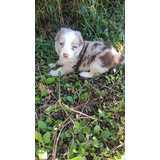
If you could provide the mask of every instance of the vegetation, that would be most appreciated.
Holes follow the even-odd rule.
[[[85,79],[79,76],[79,72],[76,71],[68,75],[60,77],[51,77],[47,75],[50,70],[49,64],[57,61],[58,57],[54,47],[55,42],[54,37],[57,31],[62,27],[69,27],[73,29],[81,31],[82,34],[85,40],[103,40],[107,41],[115,47],[119,51],[124,54],[125,39],[124,38],[124,11],[125,3],[121,0],[69,0],[54,0],[36,0],[36,44],[35,49],[36,53],[35,72],[35,109],[36,113],[35,124],[35,136],[36,142],[35,146],[36,154],[36,159],[44,159],[39,156],[41,151],[47,152],[47,159],[52,159],[52,150],[56,160],[120,160],[124,158],[125,152],[125,75],[125,66],[118,66],[109,72],[90,79]],[[55,68],[59,68],[58,64]]]

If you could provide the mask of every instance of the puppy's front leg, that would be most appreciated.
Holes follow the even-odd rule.
[[[49,65],[51,69],[55,67],[57,64],[61,66],[64,64],[59,60],[55,63],[50,63]]]
[[[61,72],[61,76],[64,75],[65,75],[72,72],[74,69],[73,70],[72,66],[63,65],[65,66],[61,67],[56,70],[51,70],[49,73],[49,75],[54,76],[58,76],[58,72],[60,71]]]
[[[50,63],[49,65],[51,69],[55,67],[57,63]]]

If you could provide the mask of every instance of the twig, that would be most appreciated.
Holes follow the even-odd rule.
[[[69,107],[63,103],[62,103],[64,106],[68,108],[68,110],[70,110],[77,113],[81,114],[92,119],[97,120],[96,118],[89,116],[86,114],[78,111],[74,109]]]
[[[121,142],[121,144],[119,146],[115,147],[110,151],[113,152],[119,148],[125,145],[124,144],[124,143]]]
[[[67,122],[67,120],[74,114],[73,110],[72,113],[67,117],[63,123],[59,126],[54,135],[54,140],[52,154],[52,160],[55,160],[56,156],[56,139],[58,130]],[[77,106],[73,109],[77,109],[81,107],[83,105],[81,104]]]
[[[52,97],[53,96],[57,101],[57,98],[52,92],[51,90]]]

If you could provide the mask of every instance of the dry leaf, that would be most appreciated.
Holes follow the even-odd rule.
[[[45,88],[45,86],[41,83],[40,82],[39,87],[40,91],[42,92]]]
[[[50,94],[51,92],[48,88],[47,90],[47,94]]]
[[[51,95],[50,95],[46,97],[46,102],[50,101],[51,97]]]
[[[44,111],[50,111],[51,110],[51,106],[50,106]]]

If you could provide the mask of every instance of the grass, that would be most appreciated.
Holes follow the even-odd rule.
[[[48,76],[48,72],[50,71],[48,64],[56,61],[58,58],[54,48],[54,37],[57,31],[60,27],[65,26],[82,31],[81,32],[85,40],[106,40],[112,44],[115,48],[124,54],[125,45],[124,40],[124,1],[100,1],[96,0],[90,1],[77,0],[73,1],[56,1],[44,0],[42,1],[36,0],[36,44],[35,48],[36,54],[35,71],[35,106],[36,116],[35,120],[36,124],[35,128],[36,132],[36,142],[35,147],[37,160],[42,150],[47,152],[48,158],[50,160],[52,156],[53,144],[54,146],[54,154],[57,160],[73,159],[102,160],[120,160],[125,154],[125,71],[125,66],[118,66],[109,72],[90,79],[85,79],[79,76],[79,72],[75,72],[65,76],[53,77]]]

